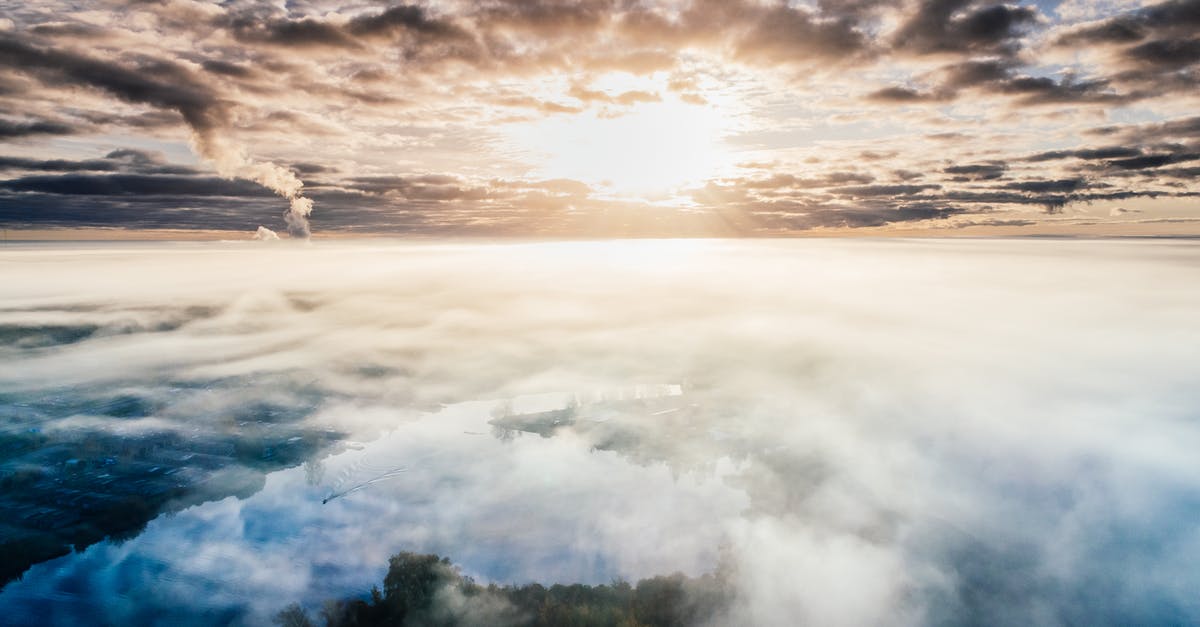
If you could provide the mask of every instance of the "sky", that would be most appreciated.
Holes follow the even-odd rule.
[[[1200,89],[1200,0],[1069,0],[1006,4],[961,0],[886,2],[874,0],[511,0],[416,2],[4,2],[0,20],[0,228],[44,235],[101,229],[110,236],[233,233],[240,237],[376,234],[438,236],[751,236],[849,234],[1033,234],[1200,235]]]

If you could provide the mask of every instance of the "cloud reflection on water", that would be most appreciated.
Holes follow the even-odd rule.
[[[399,550],[442,552],[485,581],[589,581],[711,570],[723,545],[734,558],[739,595],[731,620],[759,624],[912,622],[1064,623],[1197,621],[1195,558],[1200,556],[1200,462],[1196,459],[1200,324],[1200,251],[1191,242],[821,241],[566,242],[506,245],[319,243],[309,246],[144,246],[5,250],[7,296],[0,323],[20,325],[53,316],[100,329],[84,339],[50,347],[2,349],[22,366],[0,376],[0,391],[11,395],[123,385],[156,400],[148,428],[186,429],[212,406],[274,398],[274,405],[300,407],[303,423],[365,444],[325,460],[323,472],[298,468],[271,474],[261,492],[245,500],[225,499],[154,521],[140,537],[43,564],[0,592],[0,605],[18,615],[49,599],[63,617],[104,604],[116,619],[153,618],[150,607],[210,606],[220,620],[258,619],[290,602],[363,592],[381,578],[389,553]],[[568,425],[545,438],[530,434],[506,440],[485,436],[496,400],[531,394],[566,395],[657,382],[684,383],[687,411]],[[409,472],[322,506],[338,482],[401,466]],[[123,429],[129,418],[72,415],[73,428]],[[208,392],[171,393],[181,381],[206,382]]]

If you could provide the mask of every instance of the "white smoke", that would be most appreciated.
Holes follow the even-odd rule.
[[[271,241],[276,241],[280,239],[276,232],[270,229],[260,225],[257,230],[253,238],[254,240]]]
[[[297,196],[288,198],[290,204],[289,211],[283,215],[288,226],[289,233],[306,238],[310,236],[311,232],[308,217],[311,213],[313,208],[313,203],[311,199]]]
[[[303,182],[290,170],[274,164],[255,160],[247,155],[242,147],[234,145],[225,139],[217,136],[211,131],[196,130],[193,135],[193,147],[196,152],[211,162],[222,177],[248,179],[268,188],[289,201],[289,208],[284,217],[290,236],[307,239],[312,234],[308,218],[313,208],[313,200],[303,197]]]

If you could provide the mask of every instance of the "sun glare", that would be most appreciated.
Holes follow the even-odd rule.
[[[729,147],[723,140],[730,127],[716,105],[687,103],[668,93],[659,101],[638,103],[627,108],[591,110],[575,115],[564,115],[521,125],[511,130],[514,142],[531,157],[537,174],[549,178],[567,178],[583,181],[613,195],[651,199],[666,196],[681,187],[701,182],[731,165],[733,161]]]

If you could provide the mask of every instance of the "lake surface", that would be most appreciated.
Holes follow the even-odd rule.
[[[599,583],[679,572],[694,576],[727,567],[737,595],[713,624],[1101,624],[1200,623],[1200,454],[1200,244],[1191,241],[953,240],[720,240],[509,243],[370,241],[353,242],[16,244],[0,248],[0,525],[6,580],[0,599],[5,624],[263,624],[290,602],[315,610],[327,599],[366,596],[397,551],[443,554],[481,583]]]

